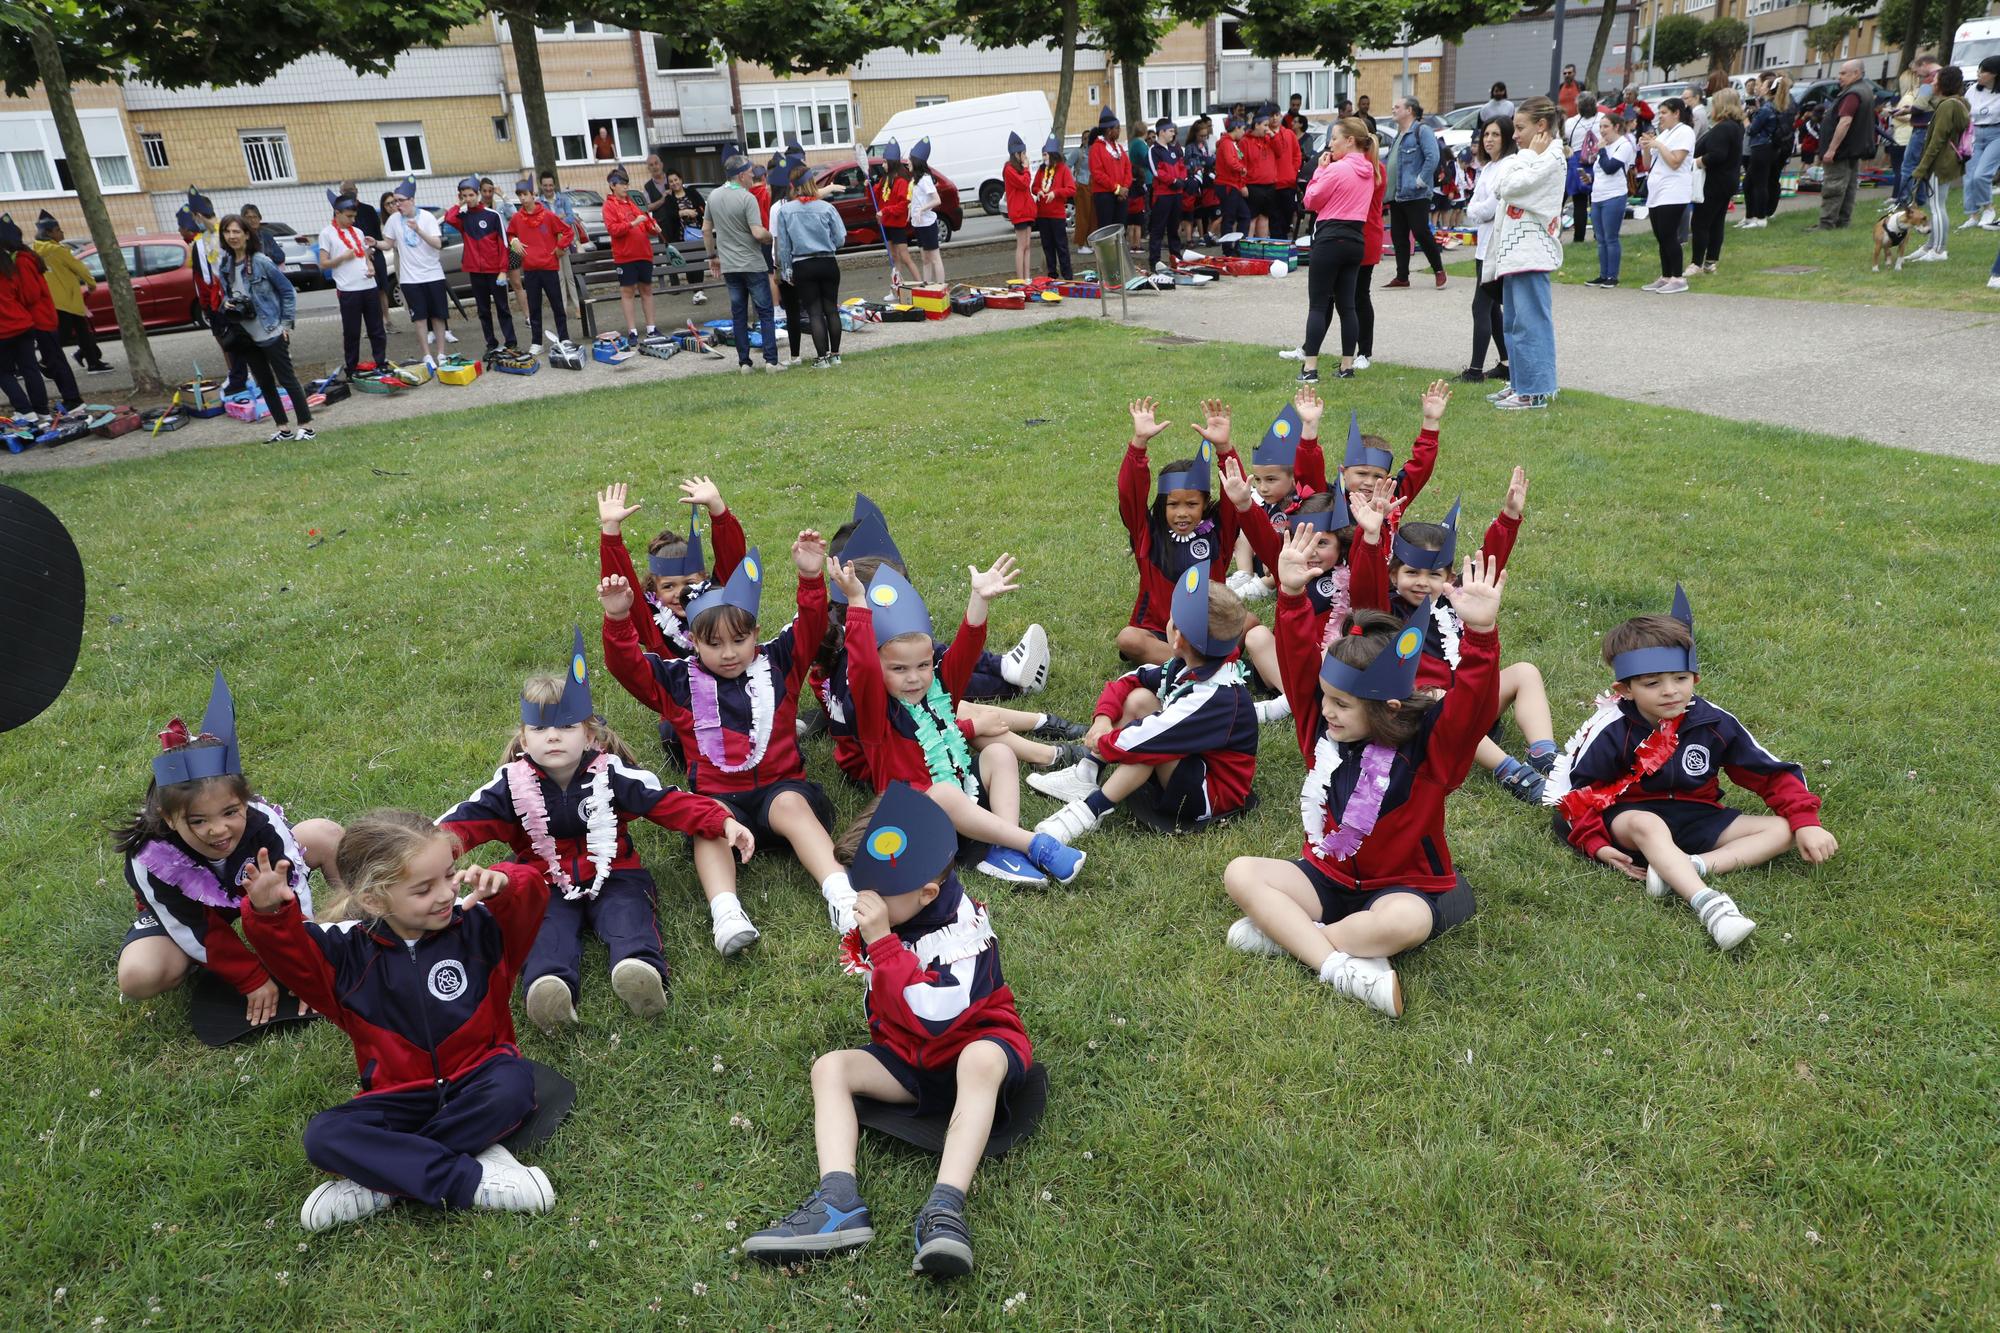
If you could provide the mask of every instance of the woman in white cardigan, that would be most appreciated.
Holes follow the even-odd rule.
[[[1498,276],[1503,284],[1503,319],[1510,376],[1507,389],[1489,398],[1501,410],[1544,409],[1557,392],[1556,358],[1551,301],[1551,274],[1562,267],[1561,216],[1567,167],[1558,109],[1548,98],[1536,97],[1521,102],[1515,114],[1516,153],[1490,166],[1499,212],[1483,268],[1486,274]]]

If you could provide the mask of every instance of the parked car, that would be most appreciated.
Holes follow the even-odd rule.
[[[875,246],[882,240],[869,190],[858,165],[850,162],[843,164],[830,164],[820,168],[816,180],[822,192],[830,186],[838,186],[841,192],[832,199],[847,230],[847,247]],[[938,219],[941,244],[963,227],[963,215],[959,193],[955,184],[942,174],[934,171],[933,176],[939,191]],[[870,157],[868,167],[868,181],[878,185],[886,173],[886,166],[879,157]]]
[[[269,256],[280,265],[298,291],[311,291],[326,284],[318,264],[317,237],[302,235],[287,223],[266,221],[263,225],[279,237],[283,253]]]
[[[566,196],[575,210],[580,249],[589,249],[601,244],[608,246],[609,237],[603,221],[603,196],[595,190],[568,188],[560,192]],[[639,188],[643,194],[643,185]]]
[[[176,234],[142,234],[119,238],[121,253],[132,283],[144,327],[153,330],[205,324],[205,317],[196,295],[193,272],[188,266],[188,245]],[[102,262],[94,245],[85,245],[77,255],[99,284],[86,295],[86,307],[94,333],[116,337],[118,327]]]

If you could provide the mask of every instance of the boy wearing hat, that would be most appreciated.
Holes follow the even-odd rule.
[[[796,1212],[745,1240],[744,1254],[772,1263],[796,1263],[859,1248],[874,1239],[871,1213],[859,1196],[855,1173],[858,1134],[857,1096],[908,1109],[916,1116],[950,1116],[936,1183],[916,1219],[913,1271],[939,1277],[964,1275],[973,1269],[965,1196],[995,1124],[1006,1117],[1009,1097],[1025,1083],[1033,1049],[1001,971],[997,942],[985,908],[965,893],[952,867],[959,839],[942,809],[908,785],[897,781],[843,835],[836,850],[857,893],[854,929],[843,940],[846,968],[863,976],[870,1044],[820,1056],[811,1069],[820,1184]]]
[[[641,340],[634,314],[635,301],[644,309],[646,338],[657,337],[652,286],[653,277],[652,240],[660,233],[657,221],[630,197],[629,175],[623,167],[614,167],[607,176],[608,193],[603,210],[604,223],[611,239],[613,260],[618,265],[621,311],[634,347]]]
[[[414,205],[416,182],[412,175],[398,185],[392,195],[395,210],[384,223],[384,239],[397,248],[399,278],[405,304],[423,341],[425,366],[434,373],[445,354],[448,308],[446,282],[440,256],[443,235],[434,216]]]
[[[1713,876],[1762,864],[1794,847],[1807,864],[1820,864],[1838,851],[1837,841],[1820,823],[1821,799],[1808,789],[1802,769],[1766,751],[1735,716],[1694,692],[1700,676],[1689,601],[1678,585],[1670,614],[1633,617],[1602,636],[1602,654],[1615,679],[1611,694],[1569,741],[1549,780],[1543,802],[1556,807],[1555,829],[1576,851],[1645,883],[1648,895],[1659,900],[1671,892],[1690,904],[1720,949],[1731,950],[1756,928],[1729,896],[1705,884]],[[1762,798],[1772,815],[1745,815],[1721,803],[1718,770]]]
[[[509,248],[501,215],[481,202],[480,179],[468,176],[457,184],[458,203],[446,212],[443,220],[460,231],[463,241],[461,264],[474,294],[486,343],[485,354],[489,360],[502,353],[513,359],[520,358],[506,288],[500,279],[508,270]],[[495,335],[494,308],[497,303],[500,338]]]
[[[549,304],[556,333],[556,347],[565,353],[572,351],[567,332],[567,320],[559,273],[562,255],[574,242],[574,232],[539,197],[532,179],[524,176],[514,186],[518,207],[506,226],[510,246],[522,260],[521,276],[530,323],[530,354],[539,354],[542,342],[544,300]]]
[[[1052,133],[1042,147],[1044,158],[1031,183],[1031,193],[1035,206],[1035,226],[1042,243],[1047,277],[1069,279],[1073,276],[1067,221],[1070,205],[1077,191],[1076,181],[1065,159],[1061,137]]]
[[[1110,106],[1102,110],[1088,156],[1094,208],[1099,228],[1124,224],[1133,175],[1130,157],[1119,141],[1121,130],[1120,122]]]
[[[1360,432],[1357,413],[1350,411],[1350,426],[1338,483],[1352,495],[1370,492],[1378,481],[1394,476],[1396,498],[1413,502],[1435,469],[1442,417],[1451,397],[1451,385],[1440,379],[1429,384],[1421,400],[1422,414],[1420,430],[1404,467],[1391,473],[1396,461],[1385,437]]]
[[[371,355],[369,370],[386,366],[386,339],[381,292],[377,285],[374,258],[379,248],[375,239],[362,233],[355,224],[359,203],[353,194],[338,194],[329,188],[325,193],[332,212],[331,222],[320,232],[318,243],[322,269],[333,277],[341,316],[344,365],[350,377],[360,368],[359,349],[361,329],[366,326]]]
[[[74,341],[77,347],[76,361],[89,374],[107,374],[113,369],[104,362],[88,316],[85,296],[96,288],[96,280],[63,241],[63,230],[58,219],[46,210],[41,210],[37,222],[34,250],[41,259],[57,313],[59,341],[64,345]]]
[[[1158,272],[1168,271],[1160,261],[1163,244],[1170,258],[1178,255],[1178,239],[1182,208],[1182,186],[1187,174],[1183,151],[1176,142],[1177,130],[1171,118],[1162,117],[1155,123],[1155,142],[1149,147],[1149,161],[1152,192],[1148,234],[1148,265]]]

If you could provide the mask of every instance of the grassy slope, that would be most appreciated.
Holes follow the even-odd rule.
[[[1986,586],[1995,469],[1572,394],[1551,414],[1494,415],[1470,394],[1453,406],[1426,517],[1461,490],[1482,525],[1519,460],[1535,485],[1502,628],[1507,654],[1542,664],[1566,730],[1601,683],[1594,634],[1690,583],[1713,693],[1824,790],[1842,855],[1814,874],[1792,860],[1729,881],[1762,930],[1736,958],[1719,957],[1690,915],[1562,852],[1538,819],[1478,777],[1452,808],[1454,847],[1481,894],[1475,922],[1403,966],[1410,1013],[1397,1025],[1335,999],[1292,966],[1227,953],[1221,871],[1231,854],[1294,851],[1300,761],[1287,731],[1267,729],[1261,812],[1218,840],[1171,843],[1107,830],[1071,891],[992,895],[1008,971],[1056,1088],[1044,1133],[979,1179],[973,1213],[980,1273],[942,1292],[907,1279],[907,1223],[929,1180],[924,1162],[869,1142],[860,1162],[882,1239],[862,1257],[793,1280],[737,1264],[726,1251],[811,1185],[809,1059],[861,1035],[857,983],[837,974],[817,897],[796,870],[761,858],[744,879],[765,942],[741,962],[717,958],[680,848],[641,834],[662,891],[675,1003],[660,1023],[632,1021],[589,961],[579,1036],[523,1044],[578,1080],[579,1112],[541,1156],[561,1195],[552,1218],[393,1216],[304,1241],[295,1208],[315,1178],[298,1149],[302,1120],[352,1089],[347,1044],[330,1028],[215,1054],[188,1037],[179,998],[120,1007],[111,962],[130,908],[100,828],[132,803],[160,721],[198,708],[214,663],[231,672],[254,780],[294,812],[346,817],[381,802],[438,811],[489,773],[523,673],[560,661],[572,619],[593,625],[591,487],[630,476],[657,521],[677,475],[713,470],[772,560],[801,525],[833,526],[860,485],[883,503],[942,621],[960,604],[964,564],[1014,550],[1030,581],[996,612],[997,638],[1040,618],[1058,647],[1050,707],[1083,717],[1104,675],[1133,582],[1110,492],[1130,395],[1158,391],[1177,422],[1214,390],[1238,403],[1247,445],[1287,390],[1263,351],[1211,346],[1164,349],[1083,322],[866,357],[839,374],[642,388],[370,429],[309,450],[196,451],[124,467],[22,478],[76,530],[93,584],[79,676],[54,711],[1,745],[0,1044],[16,1093],[0,1131],[5,1305],[22,1324],[138,1326],[240,1326],[372,1328],[394,1307],[417,1327],[625,1327],[682,1317],[688,1327],[1625,1325],[1917,1323],[1994,1308],[1995,889],[1989,875],[1994,715],[1974,702],[1993,675],[2000,608]],[[1419,376],[1378,370],[1339,390],[1392,439],[1414,428]],[[649,720],[607,680],[600,704],[630,736]]]

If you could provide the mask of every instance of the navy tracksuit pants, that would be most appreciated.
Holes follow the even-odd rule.
[[[1000,655],[989,652],[982,652],[968,682],[965,697],[970,700],[991,700],[1013,698],[1023,693],[1020,688],[1007,682],[1002,672],[1003,659]]]
[[[656,920],[656,889],[650,874],[642,869],[611,871],[596,898],[565,899],[558,891],[550,897],[543,921],[522,971],[522,990],[544,975],[556,975],[566,982],[574,998],[579,992],[583,929],[587,926],[607,945],[609,967],[635,957],[654,967],[663,978],[669,975]]]
[[[305,1155],[314,1166],[377,1191],[444,1208],[470,1208],[483,1173],[474,1156],[519,1127],[536,1106],[530,1065],[518,1056],[501,1053],[438,1091],[429,1088],[364,1095],[312,1117],[304,1133]]]

